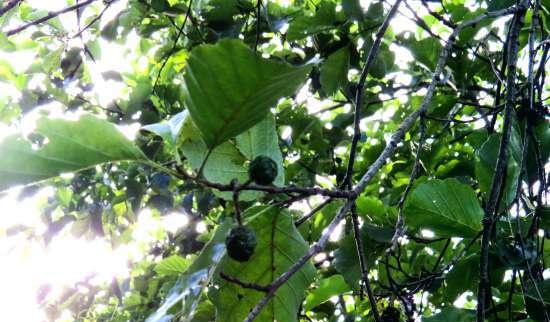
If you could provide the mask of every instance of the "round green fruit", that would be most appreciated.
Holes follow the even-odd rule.
[[[253,254],[257,244],[256,236],[253,230],[244,226],[239,226],[232,229],[229,234],[226,238],[225,242],[228,255],[233,259],[237,261],[243,262],[248,261]]]
[[[277,164],[271,158],[262,155],[257,157],[250,163],[248,171],[250,179],[257,184],[262,185],[268,185],[272,183],[276,178],[278,173]]]

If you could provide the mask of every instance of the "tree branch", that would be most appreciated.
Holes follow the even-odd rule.
[[[390,22],[396,13],[402,0],[397,0],[391,8],[385,19],[376,34],[374,42],[369,52],[364,66],[361,73],[358,85],[357,84],[356,92],[354,114],[354,133],[351,144],[349,160],[345,176],[341,186],[347,188],[351,188],[352,177],[357,146],[361,135],[360,130],[361,109],[364,87],[368,73],[378,53],[382,39],[388,27]]]
[[[363,241],[361,235],[358,218],[356,206],[356,202],[353,202],[351,208],[351,214],[354,232],[354,237],[360,265],[361,275],[361,280],[362,280],[360,297],[363,298],[363,287],[365,287],[367,291],[367,295],[369,300],[374,318],[375,322],[381,322],[380,316],[378,311],[377,306],[376,300],[373,293],[371,284],[368,275],[370,270],[365,255]]]
[[[496,167],[493,177],[489,197],[486,204],[483,222],[483,227],[480,258],[480,278],[478,287],[477,322],[485,322],[485,315],[486,303],[491,297],[488,263],[489,255],[489,246],[492,228],[497,216],[499,203],[508,164],[508,150],[512,121],[512,112],[515,106],[516,95],[515,91],[516,71],[516,67],[518,56],[519,38],[519,34],[523,25],[527,7],[527,1],[522,1],[518,6],[514,18],[514,22],[510,28],[510,34],[507,51],[508,52],[507,67],[508,72],[506,82],[507,91],[504,112],[504,118],[502,134]]]
[[[169,59],[175,52],[176,47],[178,42],[180,38],[183,33],[185,25],[186,25],[187,21],[191,14],[193,0],[190,0],[184,20],[178,30],[178,32],[175,39],[169,54],[168,55],[164,60],[158,72],[152,89],[156,91],[157,84],[161,76],[161,74]]]
[[[54,18],[65,13],[67,13],[89,5],[98,0],[87,0],[85,1],[66,8],[59,10],[60,11],[51,12],[45,16],[15,28],[6,32],[5,31],[5,35],[9,37],[22,31],[32,26],[34,26]]]
[[[0,17],[23,1],[24,0],[12,0],[8,2],[4,7],[0,8]]]
[[[232,283],[236,284],[246,289],[252,289],[261,292],[267,292],[269,291],[269,287],[263,286],[256,284],[242,281],[239,279],[228,275],[223,272],[220,272],[220,277],[225,280]]]
[[[398,216],[397,221],[395,227],[395,232],[393,236],[391,241],[391,245],[388,251],[393,252],[398,243],[399,238],[403,236],[405,232],[403,210],[406,199],[411,189],[417,174],[420,163],[420,157],[423,147],[425,139],[425,122],[423,117],[421,117],[419,129],[419,139],[414,164],[410,174],[409,181],[399,201],[398,206]]]

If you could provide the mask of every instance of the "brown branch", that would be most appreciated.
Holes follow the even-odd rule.
[[[510,141],[510,137],[512,122],[512,112],[515,106],[516,100],[515,86],[516,78],[516,67],[518,56],[519,38],[519,34],[523,25],[527,7],[527,1],[522,1],[518,6],[514,18],[514,22],[510,28],[510,34],[507,51],[508,52],[507,67],[508,72],[506,82],[507,91],[504,112],[504,118],[502,134],[496,167],[492,180],[490,193],[485,208],[485,215],[483,221],[483,228],[480,258],[480,278],[478,287],[477,322],[484,322],[485,318],[486,302],[491,299],[490,279],[488,266],[489,258],[489,245],[493,226],[497,216],[502,189],[506,175],[506,171],[508,163],[508,146]]]
[[[345,176],[340,187],[351,188],[352,177],[357,147],[361,135],[360,130],[360,125],[363,91],[368,73],[378,53],[382,40],[390,22],[396,13],[402,0],[397,0],[391,8],[389,12],[376,34],[374,42],[369,52],[364,66],[362,70],[356,91],[354,114],[354,134],[352,139],[348,164]]]
[[[75,38],[81,36],[83,32],[90,28],[90,27],[101,19],[104,14],[108,9],[114,1],[110,1],[112,2],[108,2],[99,14],[94,18],[85,26],[81,29],[74,35],[70,38]]]
[[[261,292],[269,292],[269,287],[263,286],[256,284],[242,281],[239,279],[228,275],[223,272],[220,272],[220,277],[225,280],[232,283],[236,284],[246,289],[252,289]]]
[[[182,34],[183,34],[184,28],[191,14],[193,0],[190,0],[189,3],[186,14],[183,21],[181,26],[180,26],[172,47],[169,54],[168,55],[164,60],[159,70],[153,86],[153,90],[156,91],[156,88],[162,72],[167,63],[169,59],[175,52],[177,45],[178,42]]]
[[[352,199],[356,197],[356,193],[353,191],[333,190],[316,187],[308,187],[286,186],[282,187],[272,186],[265,186],[247,182],[246,183],[237,185],[236,188],[239,192],[248,190],[253,191],[261,191],[274,194],[285,194],[294,193],[306,196],[318,195],[335,198],[344,199]],[[207,179],[194,176],[187,173],[179,167],[177,173],[169,173],[177,176],[182,179],[188,179],[204,186],[222,191],[233,191],[235,188],[232,184],[225,184],[208,181]],[[161,167],[159,170],[166,171],[167,169]]]
[[[358,215],[357,214],[356,204],[354,201],[351,207],[351,216],[353,225],[354,235],[359,261],[361,273],[361,279],[362,283],[360,287],[360,296],[362,300],[363,294],[363,287],[366,287],[367,293],[374,319],[377,322],[381,322],[380,316],[378,311],[377,306],[376,300],[373,293],[371,284],[368,275],[370,270],[365,255],[364,247],[359,225]]]
[[[58,16],[81,8],[87,6],[98,0],[89,0],[67,7],[58,11],[50,12],[45,16],[37,19],[28,23],[22,25],[6,32],[5,31],[5,35],[9,37],[22,31],[32,26],[34,26],[54,18]]]
[[[425,122],[422,116],[420,120],[419,133],[419,140],[414,163],[410,174],[409,181],[398,203],[398,217],[396,222],[394,236],[393,234],[390,247],[387,252],[393,252],[397,246],[399,238],[403,236],[405,232],[404,217],[403,212],[404,204],[409,193],[411,189],[415,179],[417,175],[420,163],[420,157],[423,147],[425,139]]]
[[[10,0],[6,5],[1,8],[0,9],[0,17],[23,1],[24,0]]]
[[[426,9],[430,15],[431,15],[442,23],[448,27],[452,29],[456,28],[456,24],[449,20],[448,20],[440,14],[434,11],[429,8],[429,5],[426,0],[421,0],[421,1],[423,5]]]
[[[309,219],[322,209],[327,205],[333,201],[333,199],[332,198],[328,198],[320,204],[314,208],[307,214],[295,221],[295,226],[298,227],[303,223]]]

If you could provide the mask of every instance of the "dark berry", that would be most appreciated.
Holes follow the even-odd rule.
[[[233,259],[237,261],[243,262],[248,261],[253,254],[257,243],[256,236],[253,230],[244,226],[239,226],[232,229],[229,234],[226,238],[225,243],[228,255]]]
[[[248,172],[251,180],[257,184],[262,185],[268,185],[272,183],[276,178],[278,173],[277,164],[271,158],[262,155],[257,157],[250,163]]]

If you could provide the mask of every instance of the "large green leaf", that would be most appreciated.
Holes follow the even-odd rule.
[[[524,296],[527,312],[532,319],[538,322],[542,322],[546,321],[545,313],[544,310],[546,310],[546,314],[550,315],[550,280],[544,280],[536,284],[536,287],[531,280],[527,283],[526,290]]]
[[[467,291],[472,291],[477,294],[479,274],[479,262],[480,258],[478,254],[473,254],[464,258],[455,265],[445,278],[446,287],[445,290],[445,297],[452,302],[456,300],[457,296]],[[490,280],[492,286],[498,286],[502,281],[506,268],[501,265],[497,257],[491,253],[489,257],[489,269],[491,273]]]
[[[323,88],[327,95],[331,95],[335,93],[339,88],[346,84],[347,80],[347,76],[349,67],[349,57],[350,55],[348,47],[344,47],[335,52],[328,57],[321,67],[320,74],[320,81]]]
[[[279,141],[274,118],[270,113],[266,118],[247,131],[236,137],[236,146],[249,160],[253,160],[257,156],[262,155],[267,156],[274,160],[278,167],[278,174],[274,182],[275,185],[283,185],[285,176],[284,174],[283,157],[279,145]]]
[[[185,68],[184,81],[185,103],[207,146],[212,148],[245,131],[262,120],[281,97],[293,94],[304,81],[310,69],[309,65],[296,68],[284,63],[262,58],[252,51],[243,42],[236,40],[223,40],[214,45],[201,45],[192,50]]]
[[[320,4],[318,9],[314,16],[304,15],[299,15],[291,22],[287,31],[286,36],[289,41],[295,41],[321,32],[330,30],[335,28],[334,24],[337,20],[336,11],[336,3],[326,1]]]
[[[454,178],[443,180],[434,180],[418,185],[411,193],[405,205],[404,213],[406,225],[412,230],[428,229],[434,231],[438,236],[445,237],[473,237],[480,231],[482,227],[481,223],[484,213],[474,192],[471,187],[462,183]]]
[[[259,241],[254,254],[249,261],[241,263],[233,260],[225,256],[220,265],[220,271],[243,281],[266,286],[291,267],[297,259],[304,255],[308,250],[308,246],[296,229],[293,222],[292,217],[288,211],[270,207],[258,207],[242,215],[246,217],[254,216],[254,220],[249,219],[248,226],[254,230]],[[263,322],[268,321],[283,321],[288,322],[297,321],[297,314],[304,297],[304,292],[313,279],[314,269],[312,263],[308,263],[295,274],[276,292],[274,297],[264,308],[255,321]],[[212,288],[212,298],[216,308],[216,321],[233,322],[242,322],[256,303],[264,297],[265,293],[250,289],[245,289],[236,284],[219,279],[219,288]]]
[[[409,39],[403,39],[403,43],[411,52],[415,59],[415,61],[424,65],[430,70],[434,70],[436,65],[439,53],[441,49],[441,45],[437,39],[429,37],[421,40]]]
[[[0,144],[0,190],[16,185],[35,182],[57,176],[63,173],[72,172],[108,162],[128,160],[146,160],[144,154],[116,128],[113,124],[90,115],[84,115],[76,121],[42,118],[37,121],[35,130],[27,138],[20,135],[13,135],[5,138]]]
[[[173,307],[178,304],[182,304],[179,314],[182,321],[194,321],[193,316],[199,302],[203,289],[210,281],[216,268],[225,253],[225,238],[231,226],[231,220],[226,220],[220,224],[209,242],[205,246],[200,254],[180,277],[176,283],[168,293],[162,304],[157,311],[148,317],[146,322],[160,322],[169,321],[172,315],[169,311]]]
[[[208,153],[209,149],[201,138],[199,132],[192,123],[188,123],[183,127],[187,127],[182,135],[184,137],[181,145],[183,154],[194,169],[198,170],[207,156],[209,157],[204,165],[203,172],[204,177],[210,181],[218,183],[229,184],[233,179],[237,179],[238,182],[243,183],[248,180],[248,173],[245,164],[246,158],[237,148],[232,142],[225,142],[213,148],[209,156]],[[240,194],[240,200],[251,200],[260,195],[256,192],[244,192]],[[232,199],[232,192],[222,192],[216,191],[217,195],[228,200]]]
[[[492,134],[476,153],[475,173],[478,181],[480,190],[487,196],[489,195],[497,161],[501,139],[501,135],[497,134]],[[508,150],[508,163],[507,172],[500,209],[504,209],[515,199],[517,188],[517,184],[520,172],[521,155],[522,145],[520,137],[515,128],[511,131],[510,144]]]

